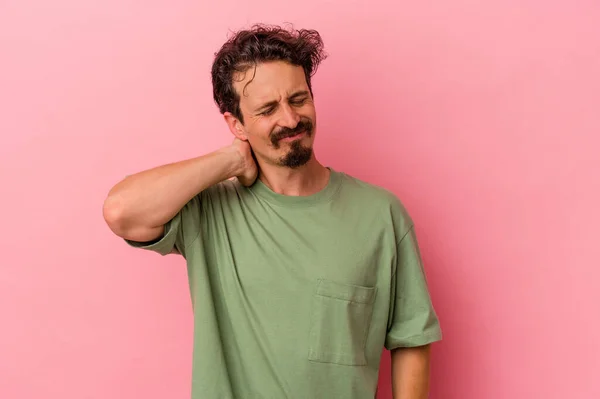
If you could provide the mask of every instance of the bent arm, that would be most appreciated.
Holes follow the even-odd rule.
[[[108,194],[103,206],[103,216],[110,229],[117,235],[125,239],[142,242],[151,241],[161,237],[164,231],[164,225],[170,220],[196,195],[208,187],[235,176],[239,173],[242,159],[237,151],[229,146],[214,152],[198,157],[149,169],[127,177],[115,185]]]

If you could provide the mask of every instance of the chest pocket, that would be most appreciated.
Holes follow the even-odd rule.
[[[377,287],[368,287],[343,284],[329,280],[320,279],[317,283],[316,291],[313,295],[312,302],[308,360],[312,361],[357,366],[367,365],[365,353],[366,341],[373,311],[373,304]]]

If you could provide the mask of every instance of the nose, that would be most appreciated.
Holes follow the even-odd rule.
[[[295,129],[298,124],[300,120],[300,116],[289,104],[285,104],[282,108],[282,114],[281,119],[279,125],[291,129]]]

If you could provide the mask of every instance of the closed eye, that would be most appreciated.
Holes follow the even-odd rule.
[[[300,99],[295,99],[289,102],[293,105],[298,106],[302,105],[306,102],[307,98],[308,97],[304,97]]]
[[[267,116],[273,113],[275,109],[276,108],[270,108],[258,114],[260,115]]]
[[[290,105],[296,107],[300,107],[304,105],[310,98],[309,91],[302,91],[294,94],[288,99]],[[264,116],[268,116],[274,113],[278,107],[277,101],[272,101],[269,103],[265,104],[257,110],[258,114],[256,115]]]

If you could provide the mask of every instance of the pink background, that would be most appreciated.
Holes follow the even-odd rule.
[[[110,232],[102,220],[101,205],[110,186],[127,174],[156,165],[199,155],[229,143],[231,138],[212,100],[209,73],[212,56],[232,30],[260,21],[316,28],[321,32],[330,55],[314,79],[319,122],[317,152],[324,163],[397,192],[416,221],[434,301],[443,324],[445,339],[433,349],[432,399],[600,398],[599,288],[600,159],[600,5],[597,1],[459,0],[439,2],[314,0],[292,3],[278,1],[205,1],[59,0],[51,1],[1,0],[0,5],[0,223],[0,399],[188,398],[191,373],[192,315],[183,260],[130,249]],[[382,363],[380,398],[391,398],[388,353]]]

